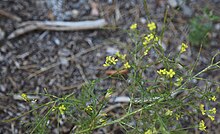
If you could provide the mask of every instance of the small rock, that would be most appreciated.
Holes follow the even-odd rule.
[[[14,61],[16,67],[19,68],[20,68],[20,63],[16,61]]]
[[[56,80],[57,79],[51,79],[49,82],[49,86],[52,86]]]
[[[220,30],[220,23],[217,23],[215,26],[216,31],[217,30]]]
[[[212,34],[212,38],[217,38],[218,34],[214,32]]]
[[[4,85],[0,85],[0,88],[2,92],[5,92],[6,91],[6,87]]]
[[[60,40],[58,38],[54,38],[54,40],[53,40],[56,45],[60,45]]]
[[[79,14],[79,11],[75,9],[73,10],[72,11],[72,16],[73,18],[77,18]]]
[[[113,0],[108,0],[108,4],[112,4],[113,2]]]
[[[0,27],[0,40],[4,39],[5,35],[5,33]]]
[[[176,0],[168,0],[169,5],[174,8],[178,6],[178,4]]]
[[[143,16],[142,18],[141,16],[140,21],[142,24],[146,24],[146,20]]]
[[[69,66],[69,61],[64,57],[60,57],[60,62],[62,65]]]
[[[96,53],[97,58],[98,57],[101,57],[101,53],[97,52],[99,53]]]
[[[113,47],[107,47],[106,52],[112,55],[119,51],[119,50]]]
[[[66,57],[71,55],[71,51],[69,49],[63,48],[65,49],[62,49],[58,51],[58,55],[61,56]]]
[[[211,46],[216,47],[218,46],[218,42],[215,41],[211,41],[210,45],[211,43]]]
[[[0,53],[0,61],[3,61],[4,60],[4,56]]]
[[[181,8],[182,6],[184,16],[189,17],[191,17],[193,15],[193,11],[190,7],[186,5],[182,5]]]

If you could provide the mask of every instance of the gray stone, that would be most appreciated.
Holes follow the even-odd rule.
[[[168,0],[169,5],[174,8],[178,6],[177,0]]]
[[[193,15],[193,11],[190,7],[186,5],[182,5],[181,8],[182,6],[184,16],[189,17],[191,17]]]
[[[58,55],[61,56],[66,57],[71,55],[71,51],[69,49],[63,48],[65,49],[62,49],[58,51]]]
[[[112,55],[119,51],[119,50],[113,47],[107,47],[106,52]]]

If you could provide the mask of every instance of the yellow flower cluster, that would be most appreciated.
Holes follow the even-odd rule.
[[[87,114],[91,116],[93,112],[93,107],[89,105],[84,109]]]
[[[153,22],[149,23],[147,24],[149,25],[147,25],[150,31],[152,31],[156,29],[156,24]]]
[[[124,65],[125,70],[126,69],[129,69],[131,67],[127,61]]]
[[[203,116],[204,115],[207,113],[208,117],[212,120],[210,121],[214,121],[215,119],[214,115],[212,114],[216,114],[216,108],[213,108],[209,110],[205,110],[204,105],[205,104],[200,104],[200,110]]]
[[[117,62],[119,58],[124,64],[123,65],[124,70],[125,69],[128,69],[132,67],[130,66],[129,62],[126,62],[125,58],[126,60],[126,54],[120,54],[120,52],[116,52],[115,54],[115,58],[114,56],[107,56],[106,59],[105,63],[102,65],[106,67],[108,66],[115,65]]]
[[[151,41],[154,39],[154,35],[152,33],[144,37],[145,39],[143,43],[144,46],[148,45],[150,42]]]
[[[88,105],[85,109],[85,111],[92,111],[93,110],[92,106]]]
[[[199,124],[199,130],[204,131],[206,131],[206,127],[204,121],[202,119]]]
[[[135,23],[131,25],[130,28],[132,30],[137,29],[137,24]]]
[[[208,110],[209,115],[208,116],[211,120],[212,121],[216,120],[215,119],[214,115],[212,114],[216,114],[216,108],[215,108]],[[211,115],[210,116],[210,114],[211,114]]]
[[[116,59],[116,58],[111,56],[107,56],[106,59],[105,63],[102,65],[106,67],[108,66],[115,65],[117,63],[118,59]]]
[[[208,100],[212,101],[211,100],[215,102],[217,98],[214,96]]]
[[[100,120],[99,118],[99,122],[103,125],[107,123],[106,120],[105,120],[101,118]]]
[[[144,51],[144,55],[147,55],[149,51],[149,49],[147,49]]]
[[[208,116],[211,120],[212,121],[216,120],[214,119],[216,118],[212,115],[208,115]]]
[[[184,43],[182,43],[180,53],[182,53],[186,51],[186,47],[187,48],[189,47]]]
[[[152,128],[154,129],[149,129],[143,134],[154,134],[158,133],[156,129],[157,128]]]
[[[213,108],[209,110],[209,113],[212,114],[216,114],[216,108]]]
[[[203,116],[204,115],[205,115],[206,110],[204,108],[204,104],[200,104],[200,110]]]
[[[180,120],[178,119],[182,117],[178,114],[174,115],[176,116],[176,120]]]
[[[172,116],[173,112],[174,111],[168,110],[167,110],[165,114],[167,116]]]
[[[67,108],[63,105],[60,105],[58,108],[61,114],[64,114],[64,112],[66,109]]]
[[[118,53],[117,51],[115,55],[122,60],[125,60],[126,56],[126,54],[120,54],[119,50]]]
[[[171,69],[168,71],[165,69],[160,69],[160,70],[156,72],[160,75],[165,75],[171,78],[175,75],[175,71],[174,73],[173,69]]]

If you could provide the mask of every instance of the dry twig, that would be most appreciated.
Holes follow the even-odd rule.
[[[11,13],[7,12],[3,10],[0,10],[0,16],[4,16],[19,22],[22,20],[21,18]]]
[[[10,39],[14,38],[21,35],[34,30],[44,30],[61,31],[70,31],[85,30],[98,29],[103,27],[107,25],[107,21],[106,23],[105,19],[98,19],[100,20],[88,21],[71,22],[53,21],[29,21],[21,23],[18,29],[11,33],[7,38]]]

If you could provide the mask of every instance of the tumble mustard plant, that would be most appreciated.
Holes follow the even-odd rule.
[[[180,54],[187,51],[188,46],[184,43],[182,43],[180,51],[167,54],[168,51],[163,48],[161,44],[163,41],[163,34],[158,36],[156,23],[152,22],[147,25],[145,32],[138,31],[136,23],[132,24],[128,30],[131,41],[128,43],[126,48],[128,53],[123,54],[119,51],[112,55],[106,57],[103,66],[107,67],[111,66],[117,72],[124,71],[127,73],[116,75],[111,75],[103,78],[99,78],[87,82],[80,87],[79,92],[65,95],[61,98],[53,95],[49,95],[46,89],[45,92],[50,101],[44,105],[48,110],[44,116],[35,125],[32,131],[38,133],[37,129],[40,128],[48,128],[51,116],[57,115],[57,129],[62,123],[60,122],[68,118],[73,122],[74,133],[92,133],[100,128],[107,127],[118,124],[122,127],[125,132],[132,133],[154,134],[159,133],[188,133],[192,130],[188,130],[182,127],[182,121],[186,120],[186,116],[190,115],[193,121],[188,125],[198,126],[198,129],[202,131],[206,131],[205,123],[202,119],[199,123],[197,115],[194,119],[192,115],[202,114],[202,118],[207,118],[213,121],[217,120],[215,115],[217,111],[216,107],[208,109],[217,99],[210,90],[206,90],[206,87],[201,87],[191,82],[194,80],[198,81],[204,78],[199,78],[201,74],[214,67],[219,67],[220,62],[214,62],[204,69],[194,74],[194,68],[196,64],[192,66],[183,64]],[[25,93],[20,96],[24,99],[23,100],[28,101],[29,99]],[[213,86],[209,86],[212,87],[219,86],[218,82],[213,82]],[[108,113],[113,113],[117,111],[121,114],[105,114]],[[121,105],[121,103],[127,103],[128,105]],[[172,56],[173,53],[178,56]],[[100,83],[106,81],[106,84]],[[38,108],[43,107],[40,104]],[[155,68],[163,68],[158,70]],[[215,61],[215,56],[212,61]]]

